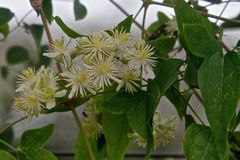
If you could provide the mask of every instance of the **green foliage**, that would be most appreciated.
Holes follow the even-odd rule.
[[[28,31],[30,31],[35,41],[35,43],[38,49],[40,47],[41,43],[41,41],[43,33],[43,26],[38,24],[35,24],[29,25],[25,23],[24,24],[24,28]]]
[[[43,146],[52,134],[54,128],[55,127],[51,124],[44,127],[37,129],[32,129],[24,132],[21,138],[20,145],[18,145],[22,148],[39,148]]]
[[[26,59],[27,61],[29,57],[28,52],[24,47],[16,45],[17,46],[14,46],[10,47],[7,51],[7,62],[10,64],[15,64],[26,61]]]
[[[127,116],[126,114],[118,115],[110,114],[112,113],[103,112],[103,124],[104,134],[106,139],[106,143],[108,158],[110,160],[123,160],[126,151],[129,143],[129,139],[127,136],[127,135],[131,130],[128,123]]]
[[[91,145],[91,147],[95,156],[95,157],[97,160],[101,160],[105,159],[106,155],[106,148],[105,144],[100,146],[99,143],[101,139],[100,135],[96,140],[96,137],[89,137],[88,139]],[[81,160],[90,159],[89,156],[89,154],[82,136],[80,133],[77,139],[77,142],[75,146],[75,153],[74,160]],[[105,141],[104,137],[103,135],[103,138]]]
[[[3,160],[16,160],[14,156],[13,156],[9,153],[5,151],[0,150],[0,159]]]
[[[1,68],[0,66],[0,72],[3,79],[7,79],[7,77],[9,73],[9,71],[7,67],[6,66],[2,66]]]
[[[11,144],[13,140],[14,136],[14,132],[12,128],[10,128],[6,130],[1,133],[0,134],[0,139],[8,143],[9,144]],[[6,146],[0,143],[0,149],[6,149]]]
[[[68,27],[62,20],[59,16],[55,16],[54,19],[55,21],[58,25],[63,31],[63,32],[69,36],[71,38],[77,38],[82,36],[84,36],[80,34]]]
[[[221,55],[222,51],[220,44],[218,42],[213,36],[209,34],[206,28],[200,25],[196,24],[184,24],[183,27],[183,34],[187,44],[188,48],[192,54],[193,54],[200,57],[206,58],[210,58],[212,55],[217,53]]]
[[[154,32],[159,29],[159,27],[165,24],[169,19],[164,13],[160,12],[157,13],[158,20],[154,22],[148,27],[148,31],[150,32]]]
[[[211,133],[211,129],[209,127],[205,127],[200,125],[194,124],[192,124],[186,131],[184,138],[183,146],[185,155],[188,160],[199,160],[200,157],[201,159],[202,160],[215,160],[219,159],[218,154],[214,140]]]
[[[133,95],[131,95],[125,92],[120,92],[109,99],[108,98],[105,102],[104,100],[102,104],[103,109],[114,114],[122,114],[126,113],[131,112],[137,108],[137,106],[140,102],[145,96],[145,92],[140,91]]]
[[[25,148],[21,151],[24,153],[24,157],[23,155],[21,159],[20,157],[20,160],[27,160],[25,159],[30,160],[57,160],[57,159],[52,153],[45,149],[41,148]]]
[[[162,58],[168,58],[168,53],[173,50],[174,44],[175,46],[176,39],[171,37],[160,37],[155,40],[148,42],[153,46],[154,46],[156,56]]]
[[[4,8],[0,7],[0,26],[5,25],[7,23],[13,18],[14,14],[14,13],[11,12],[8,8]]]
[[[87,14],[87,10],[85,6],[81,3],[80,4],[80,0],[74,0],[74,10],[75,20],[79,20],[84,18]]]
[[[158,84],[161,95],[164,95],[167,90],[174,82],[177,78],[177,74],[181,65],[182,65],[183,61],[184,60],[178,59],[168,59],[170,60],[165,60],[159,61],[157,68],[156,75],[155,79]]]
[[[2,33],[3,37],[4,40],[8,35],[9,33],[9,25],[8,24],[4,24],[0,26],[0,33]]]
[[[240,74],[239,70],[240,62],[239,56],[235,53],[229,53],[224,57],[219,56],[221,55],[216,54],[212,56],[209,60],[205,60],[202,65],[199,71],[199,84],[201,91],[208,120],[211,126],[214,139],[221,158],[227,157],[229,148],[227,140],[227,131],[231,121],[235,113],[240,93],[239,83],[240,79]]]
[[[129,16],[118,24],[116,27],[118,29],[122,29],[122,27],[125,31],[126,29],[126,32],[130,32],[131,26],[132,26],[133,18],[131,14],[130,16]]]
[[[52,0],[42,0],[42,5],[43,11],[49,23],[53,22],[52,21],[52,13],[53,11]]]

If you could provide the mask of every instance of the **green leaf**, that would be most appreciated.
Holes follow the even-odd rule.
[[[10,128],[6,130],[0,134],[0,139],[3,140],[9,144],[11,144],[14,138],[14,132],[12,128]],[[1,143],[0,144],[0,149],[6,149],[6,146]]]
[[[8,35],[9,33],[9,25],[8,24],[4,24],[0,26],[0,33],[2,33],[3,37],[4,40]]]
[[[196,68],[196,67],[191,60],[188,61],[188,65],[187,67],[184,74],[184,79],[186,83],[187,81],[187,85],[188,83],[190,87],[197,88],[199,87],[198,80],[197,75],[198,77],[198,68]]]
[[[131,14],[130,16],[129,16],[118,24],[116,27],[118,29],[122,29],[122,27],[125,31],[126,29],[126,32],[130,32],[133,21],[133,18]]]
[[[14,14],[14,13],[11,12],[8,8],[4,8],[0,7],[0,26],[5,25],[7,23],[13,18]]]
[[[170,102],[174,105],[178,113],[180,118],[182,119],[186,114],[187,107],[188,105],[188,101],[190,100],[192,93],[187,91],[183,93],[180,92],[179,89],[174,86],[172,86],[167,90],[166,95],[166,96]]]
[[[127,94],[129,93],[121,92],[120,92],[111,98],[106,100],[107,101],[103,101],[102,105],[103,109],[111,113],[116,114],[121,114],[130,112],[134,110],[135,108],[139,103],[145,96],[145,92],[141,91],[139,91],[133,95]]]
[[[166,58],[168,57],[168,53],[172,51],[176,41],[176,39],[171,37],[161,37],[157,39],[149,42],[153,47],[154,45],[155,52],[155,56],[159,57]]]
[[[188,4],[183,0],[174,0],[175,4],[175,8],[174,9],[176,16],[178,27],[181,35],[182,33],[183,35],[183,25],[186,24],[196,24],[201,25],[211,34],[209,35],[214,35],[214,30],[212,26],[206,18],[200,15]]]
[[[163,96],[167,90],[174,82],[177,78],[177,74],[181,65],[182,65],[183,61],[184,60],[178,59],[170,59],[168,60],[164,60],[159,62],[157,67],[158,69],[157,73],[156,71],[156,75],[155,79],[158,84],[162,97]]]
[[[53,11],[52,0],[42,0],[42,5],[43,11],[49,23],[53,22],[52,21],[52,11],[53,13],[52,9]]]
[[[220,157],[224,159],[228,156],[229,148],[227,137],[227,131],[230,125],[232,119],[236,111],[237,104],[239,100],[240,92],[240,88],[239,84],[240,78],[240,58],[235,52],[229,52],[224,58],[217,54],[213,55],[210,59],[204,61],[199,71],[198,79],[207,117],[210,124],[212,128],[212,132],[215,143],[219,153]]]
[[[187,114],[185,116],[185,129],[186,129],[193,124],[197,124],[196,123],[194,119],[191,115]]]
[[[75,20],[79,20],[84,18],[87,14],[87,10],[85,6],[81,3],[80,4],[80,0],[74,0],[74,10]]]
[[[222,53],[221,45],[219,43],[213,36],[209,34],[206,28],[201,25],[195,24],[184,24],[183,27],[183,35],[186,41],[188,48],[192,54],[205,58],[210,58],[212,55],[217,53],[220,54]]]
[[[0,159],[3,160],[16,160],[14,156],[13,156],[9,153],[5,151],[1,150],[0,151]]]
[[[194,124],[192,124],[186,131],[184,138],[183,145],[185,155],[188,160],[200,160],[198,159],[205,160],[217,160],[219,159],[218,154],[214,140],[211,133],[211,129],[209,127],[205,127],[200,125]]]
[[[20,145],[18,145],[22,148],[38,148],[43,146],[52,134],[54,129],[54,125],[52,124],[50,124],[41,128],[36,129],[32,129],[24,132],[22,136],[20,141]]]
[[[40,49],[41,43],[41,41],[43,33],[43,26],[38,24],[35,24],[29,25],[25,23],[24,24],[24,28],[28,31],[30,31],[35,41],[35,43],[38,49],[39,47]]]
[[[49,48],[48,45],[44,45],[40,47],[39,56],[39,60],[37,64],[36,65],[37,68],[40,68],[43,64],[45,66],[49,66],[51,61],[51,59],[45,56],[43,56],[43,53],[47,53],[46,52],[48,49]]]
[[[22,62],[28,60],[29,57],[28,52],[24,47],[16,45],[17,46],[13,46],[7,50],[7,62],[10,64],[14,64]]]
[[[125,153],[127,149],[129,143],[129,139],[126,135],[130,132],[130,128],[127,120],[127,116],[125,114],[121,115],[115,115],[110,113],[104,112],[103,115],[103,127],[104,133],[106,140],[107,151],[108,157],[109,160],[124,160]]]
[[[57,160],[57,159],[52,153],[45,149],[41,148],[26,148],[22,149],[22,151],[23,152],[25,156],[22,157],[29,159],[28,160]],[[25,160],[27,159],[19,159],[21,160]]]
[[[169,19],[164,13],[159,11],[157,14],[158,20],[157,21],[152,23],[148,28],[148,32],[153,32],[157,30],[157,28],[158,30],[160,26],[165,24]]]
[[[75,153],[74,160],[83,160],[90,159],[87,148],[86,147],[85,143],[83,139],[83,137],[80,133],[79,135],[76,143],[75,149]],[[93,151],[94,155],[97,160],[101,160],[105,159],[106,155],[106,147],[104,146],[100,148],[98,146],[98,141],[100,138],[99,136],[97,140],[96,137],[89,137],[88,139],[91,145],[91,147]]]
[[[6,80],[7,76],[8,76],[9,72],[8,68],[6,66],[2,66],[1,68],[0,66],[0,71],[2,78]]]
[[[59,16],[55,16],[54,19],[55,21],[58,25],[63,31],[63,32],[69,36],[71,38],[76,38],[84,36],[76,32],[67,26],[62,20]]]
[[[234,132],[231,137],[229,141],[230,141],[230,143],[231,151],[238,152],[240,152],[240,131],[236,131],[238,132]]]

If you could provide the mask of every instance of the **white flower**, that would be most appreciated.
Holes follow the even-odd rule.
[[[57,39],[51,43],[50,49],[49,53],[44,53],[43,55],[50,58],[56,58],[62,55],[68,55],[66,40],[62,37],[61,39]]]
[[[62,77],[63,75],[64,80],[68,82],[67,83],[66,87],[71,87],[71,92],[70,90],[69,98],[71,98],[78,95],[79,94],[83,97],[84,97],[88,94],[86,93],[89,92],[92,94],[96,94],[96,93],[92,87],[92,81],[90,77],[88,71],[87,73],[86,69],[76,63],[74,63],[72,67],[71,66],[70,71],[66,71],[61,74]]]
[[[36,85],[39,91],[39,96],[41,100],[41,101],[46,103],[46,107],[49,109],[53,108],[56,104],[55,98],[62,97],[66,94],[66,90],[64,90],[58,91],[58,85],[57,81],[59,81],[59,78],[54,71],[49,68],[41,67],[42,68],[38,71],[41,73]]]
[[[133,69],[126,65],[124,65],[122,66],[122,70],[119,74],[119,77],[121,80],[116,90],[118,91],[123,87],[125,87],[125,91],[129,93],[137,92],[137,89],[135,89],[141,86],[135,81],[139,81],[140,79],[140,74],[139,70]]]
[[[156,63],[156,57],[153,57],[154,54],[153,49],[150,45],[146,44],[144,40],[139,40],[135,47],[136,49],[135,53],[130,57],[129,65],[133,68],[137,69],[141,69],[141,67],[144,71],[148,71],[146,70],[149,69],[153,70],[152,66],[153,67],[154,67]]]
[[[176,22],[176,17],[172,18],[174,19],[168,21],[166,24],[166,31],[171,33],[172,32],[178,31],[177,20]]]
[[[114,58],[98,57],[100,58],[95,58],[93,59],[91,64],[86,65],[87,72],[89,73],[91,78],[93,79],[94,83],[97,87],[98,88],[102,88],[103,90],[105,85],[106,86],[108,87],[112,85],[112,80],[118,83],[121,81],[117,78],[118,71],[119,72],[118,68],[115,63],[115,59]]]
[[[38,116],[41,111],[43,107],[43,105],[40,101],[36,92],[32,91],[21,92],[20,94],[15,100],[14,104],[17,110],[25,112],[28,116]]]
[[[78,47],[81,53],[83,53],[87,57],[91,59],[94,57],[103,56],[113,56],[115,55],[116,45],[115,41],[112,38],[108,33],[103,31],[104,32],[100,32],[94,33],[94,34],[87,37],[82,37],[79,42]]]
[[[117,29],[113,30],[113,37],[118,45],[125,45],[129,44],[128,42],[133,39],[133,37],[130,33],[126,33],[126,30],[123,28],[119,29]]]
[[[127,137],[128,135],[128,139],[129,138],[133,140],[133,143],[137,143],[138,146],[142,148],[146,148],[147,144],[147,141],[143,138],[137,133],[136,132],[134,133],[128,133]]]
[[[17,87],[16,92],[20,92],[25,90],[30,87],[34,85],[37,77],[36,74],[35,70],[34,68],[30,68],[30,67],[22,71],[22,73],[18,76],[17,81]]]

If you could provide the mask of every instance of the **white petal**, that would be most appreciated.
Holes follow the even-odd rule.
[[[63,90],[56,92],[55,98],[56,97],[61,97],[65,96],[65,95],[67,91],[68,90],[63,89],[65,90]]]
[[[43,55],[50,58],[54,58],[58,56],[60,54],[56,52],[52,52],[54,53],[43,53]]]
[[[49,110],[50,109],[54,107],[55,107],[56,104],[55,99],[50,99],[52,100],[47,101],[46,106]]]

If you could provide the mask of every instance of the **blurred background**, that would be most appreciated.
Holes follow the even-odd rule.
[[[73,0],[52,0],[53,8],[53,16],[59,16],[71,28],[80,33],[86,34],[110,28],[112,28],[121,21],[127,17],[108,0],[81,0],[81,2],[87,9],[87,16],[83,19],[75,22],[73,7]],[[49,123],[55,123],[55,129],[54,133],[46,147],[57,153],[61,154],[62,159],[67,159],[74,151],[74,146],[78,133],[78,129],[73,118],[71,113],[55,113],[50,115],[41,115],[37,118],[34,118],[30,121],[26,120],[14,126],[15,143],[17,143],[21,135],[26,129],[39,127]],[[23,21],[29,24],[42,24],[39,16],[34,12],[28,0],[0,0],[0,7],[5,7],[10,9],[16,16],[9,21],[10,33],[4,41],[0,41],[0,66],[2,67],[8,65],[6,61],[6,53],[9,47],[13,45],[19,45],[26,48],[30,54],[30,58],[34,61],[37,60],[35,51],[36,47],[34,43],[34,40],[30,34],[26,34],[25,28],[16,27],[18,22],[24,18]],[[27,65],[23,64],[18,64],[9,66],[9,74],[7,78],[8,79],[0,78],[0,127],[19,118],[22,115],[11,108],[13,100],[15,81],[15,76]],[[184,123],[177,117],[175,128],[175,139],[168,144],[160,147],[155,151],[154,155],[158,156],[161,155],[183,159],[182,142],[184,127]],[[148,10],[147,15],[146,28],[155,21],[157,20],[157,13],[160,11],[165,13],[171,19],[174,15],[173,9],[161,6],[157,6],[151,5]],[[126,10],[128,14],[136,14],[142,4],[142,0],[116,0],[116,2]],[[224,30],[223,38],[228,47],[232,48],[240,37],[240,29],[234,28]],[[169,101],[163,97],[159,105],[158,109],[161,113],[163,117],[168,117],[171,115],[178,115],[175,109]],[[237,17],[240,13],[240,5],[235,1],[230,2],[222,14],[222,17],[231,18]],[[143,159],[144,150],[141,149],[134,145],[131,145],[128,152],[128,159]],[[53,38],[67,37],[56,23],[53,21],[50,28]],[[210,5],[208,8],[210,14],[220,15],[225,6],[226,2],[225,3]],[[196,98],[197,97],[192,96],[190,103],[198,112],[202,114],[203,119],[206,121],[205,115],[201,105]],[[140,29],[133,24],[132,31],[136,36],[140,37]],[[47,39],[44,33],[40,44],[47,44]],[[199,1],[199,5],[203,6],[211,4],[210,2],[204,1]],[[143,12],[141,12],[136,20],[141,24]],[[78,108],[79,116],[81,113],[81,107]],[[219,20],[216,24],[224,23]],[[214,19],[209,19],[213,22],[217,21]]]

